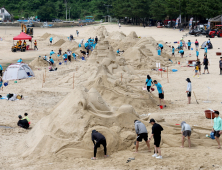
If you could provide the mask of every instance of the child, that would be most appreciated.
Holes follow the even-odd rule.
[[[205,46],[204,51],[205,52],[204,56],[207,56],[207,48],[208,50],[207,46]]]
[[[30,126],[30,122],[31,123],[29,118],[28,117],[28,113],[25,113],[24,116],[25,116],[22,120],[26,119],[28,122]]]
[[[173,45],[172,48],[172,56],[176,57],[175,56],[175,53],[174,55],[175,51],[175,49]]]
[[[157,52],[160,57],[161,55],[161,50],[162,49],[158,48]]]
[[[199,53],[198,49],[196,49],[196,56],[198,60]]]
[[[73,53],[72,54],[74,58],[75,61],[76,59],[76,55],[77,54]]]
[[[3,92],[3,81],[1,77],[0,78],[0,90],[1,88]]]
[[[181,58],[183,58],[184,52],[184,50],[181,50],[177,52],[181,54]]]
[[[198,74],[199,68],[197,64],[196,63],[195,67],[194,71],[195,69],[195,75],[193,76],[194,78],[197,74],[199,79],[199,72]]]
[[[188,50],[190,50],[191,44],[190,40],[189,39],[187,45],[188,43]]]

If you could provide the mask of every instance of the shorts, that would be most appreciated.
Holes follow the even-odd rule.
[[[161,140],[161,136],[157,137],[154,136],[154,145],[157,147],[161,146],[160,145]]]
[[[201,67],[199,67],[199,71],[201,71]]]
[[[191,97],[191,92],[187,92],[187,97]]]
[[[195,73],[198,73],[198,70],[195,70]]]
[[[208,70],[208,65],[205,65],[204,70]]]
[[[197,49],[199,46],[199,45],[195,45]]]
[[[184,55],[184,53],[184,52],[180,54],[183,55]]]
[[[50,61],[50,62],[53,66],[54,63]]]
[[[49,42],[52,43],[52,41]]]
[[[164,99],[164,94],[163,93],[159,93],[159,97],[160,99]]]
[[[147,86],[147,91],[150,92],[150,87],[152,86]]]
[[[188,46],[188,50],[190,50],[190,46]]]
[[[171,54],[174,55],[174,53]]]
[[[214,131],[214,136],[218,137],[219,139],[220,135],[219,132],[221,131]]]
[[[148,139],[148,133],[140,133],[142,134],[138,134],[137,139],[137,141],[141,142],[143,138],[146,142]]]
[[[183,136],[188,137],[186,136],[190,137],[191,135],[191,131],[189,130],[187,130],[183,132]]]
[[[160,47],[162,51],[163,48],[164,47]]]

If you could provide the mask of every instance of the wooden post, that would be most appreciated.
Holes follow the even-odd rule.
[[[169,84],[168,72],[168,65],[167,68],[167,81]]]
[[[43,89],[44,77],[44,72],[43,75],[42,87]]]
[[[122,72],[121,74],[121,83],[122,81]]]
[[[162,77],[162,72],[164,71],[161,71],[161,79]]]
[[[75,73],[73,73],[73,90],[74,88],[74,77]]]

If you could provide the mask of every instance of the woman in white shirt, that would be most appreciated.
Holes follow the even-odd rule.
[[[186,93],[187,93],[188,100],[188,104],[192,103],[191,102],[191,95],[192,87],[191,83],[190,78],[187,78],[186,81],[188,82],[187,87]]]

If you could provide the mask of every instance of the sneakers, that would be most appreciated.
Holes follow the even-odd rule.
[[[156,158],[158,159],[162,159],[162,156],[157,156]]]
[[[153,157],[157,157],[159,156],[155,153],[155,154],[151,156]]]

